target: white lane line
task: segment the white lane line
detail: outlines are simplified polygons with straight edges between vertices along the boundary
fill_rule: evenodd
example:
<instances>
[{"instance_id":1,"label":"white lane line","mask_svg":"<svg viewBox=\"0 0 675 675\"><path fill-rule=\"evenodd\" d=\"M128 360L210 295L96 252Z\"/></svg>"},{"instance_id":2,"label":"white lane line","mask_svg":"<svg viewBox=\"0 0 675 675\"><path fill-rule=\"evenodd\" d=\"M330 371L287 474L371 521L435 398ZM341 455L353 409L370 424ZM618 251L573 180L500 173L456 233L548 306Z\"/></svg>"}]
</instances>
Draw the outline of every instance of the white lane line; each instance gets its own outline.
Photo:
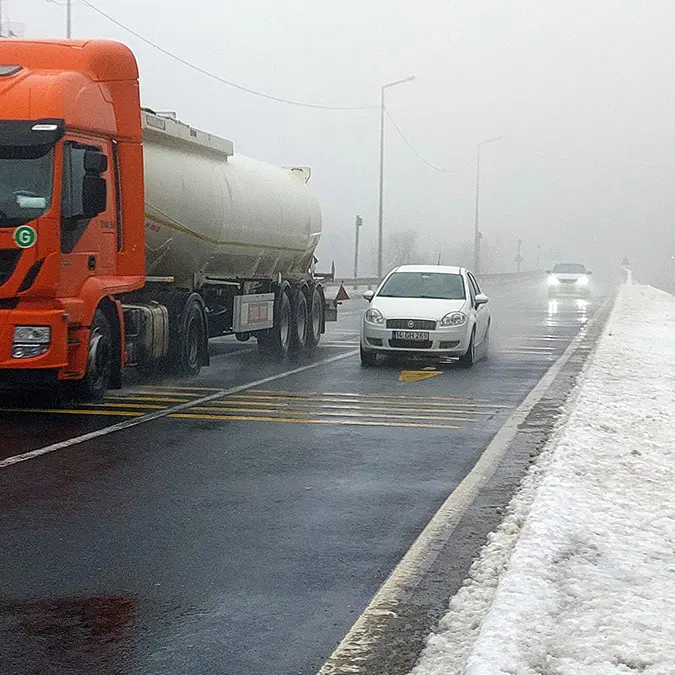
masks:
<instances>
[{"instance_id":1,"label":"white lane line","mask_svg":"<svg viewBox=\"0 0 675 675\"><path fill-rule=\"evenodd\" d=\"M350 357L358 353L358 349L272 376L252 382L227 389L221 389L209 395L141 416L123 421L105 428L31 451L10 457L0 461L0 470L24 462L104 436L165 417L209 403L222 397L241 392L271 382L275 381Z\"/></svg>"},{"instance_id":2,"label":"white lane line","mask_svg":"<svg viewBox=\"0 0 675 675\"><path fill-rule=\"evenodd\" d=\"M359 665L367 660L371 646L375 643L389 617L396 617L398 608L408 599L427 571L432 565L466 512L493 474L528 415L546 393L560 372L586 337L588 331L581 331L572 340L564 352L548 370L509 418L487 447L470 472L446 500L380 588L368 606L318 673L318 675L346 675L359 672ZM588 326L598 321L611 300L607 299L595 314Z\"/></svg>"}]
</instances>

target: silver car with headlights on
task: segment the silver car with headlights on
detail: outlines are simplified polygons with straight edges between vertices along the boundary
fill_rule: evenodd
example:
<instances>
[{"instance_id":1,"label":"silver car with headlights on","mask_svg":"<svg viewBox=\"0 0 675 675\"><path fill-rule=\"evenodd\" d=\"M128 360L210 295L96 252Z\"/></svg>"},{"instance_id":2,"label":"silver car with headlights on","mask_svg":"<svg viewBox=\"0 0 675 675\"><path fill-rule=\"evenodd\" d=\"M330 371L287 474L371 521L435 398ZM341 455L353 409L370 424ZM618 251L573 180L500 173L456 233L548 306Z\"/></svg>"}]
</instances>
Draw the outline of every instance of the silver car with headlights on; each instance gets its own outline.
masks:
<instances>
[{"instance_id":1,"label":"silver car with headlights on","mask_svg":"<svg viewBox=\"0 0 675 675\"><path fill-rule=\"evenodd\" d=\"M375 292L369 291L363 294L370 304L362 319L360 342L361 363L365 366L374 366L378 355L416 355L442 357L458 357L462 365L469 366L488 354L490 327L490 315L487 296L483 294L473 274L462 267L407 265L393 269L385 278Z\"/></svg>"},{"instance_id":2,"label":"silver car with headlights on","mask_svg":"<svg viewBox=\"0 0 675 675\"><path fill-rule=\"evenodd\" d=\"M547 282L549 298L556 298L565 296L579 298L587 298L591 295L590 279L592 272L586 269L585 265L578 263L557 263L553 269L547 272L548 276Z\"/></svg>"}]
</instances>

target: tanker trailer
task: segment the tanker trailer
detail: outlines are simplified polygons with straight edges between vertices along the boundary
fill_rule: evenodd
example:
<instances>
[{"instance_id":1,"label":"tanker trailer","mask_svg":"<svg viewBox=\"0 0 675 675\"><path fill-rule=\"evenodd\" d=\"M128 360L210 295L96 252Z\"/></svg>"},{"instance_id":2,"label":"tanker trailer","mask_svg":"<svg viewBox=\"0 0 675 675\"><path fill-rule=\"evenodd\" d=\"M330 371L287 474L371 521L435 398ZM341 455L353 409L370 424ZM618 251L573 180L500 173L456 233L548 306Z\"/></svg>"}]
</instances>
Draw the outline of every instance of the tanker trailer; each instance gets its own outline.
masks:
<instances>
[{"instance_id":1,"label":"tanker trailer","mask_svg":"<svg viewBox=\"0 0 675 675\"><path fill-rule=\"evenodd\" d=\"M314 349L324 331L327 314L321 279L314 272L314 253L321 231L320 210L307 185L311 173L305 168L278 168L235 155L232 143L190 127L167 114L157 114L140 106L138 67L133 53L121 43L96 40L0 40L0 345L0 387L68 387L83 399L100 399L109 386L121 387L121 373L125 367L157 362L181 374L196 374L208 361L208 337L235 334L239 340L257 339L260 351L278 358Z\"/></svg>"},{"instance_id":2,"label":"tanker trailer","mask_svg":"<svg viewBox=\"0 0 675 675\"><path fill-rule=\"evenodd\" d=\"M169 352L169 362L183 374L195 374L208 359L206 339L233 333L241 342L256 337L260 352L279 358L315 348L326 326L325 297L320 280L314 276L314 253L321 234L321 216L318 202L307 186L311 173L307 167L280 168L235 154L232 142L189 127L170 114L159 114L142 109L145 200L145 249L147 284L144 289L123 297L129 364L154 360ZM167 331L162 327L166 322L182 330Z\"/></svg>"}]
</instances>

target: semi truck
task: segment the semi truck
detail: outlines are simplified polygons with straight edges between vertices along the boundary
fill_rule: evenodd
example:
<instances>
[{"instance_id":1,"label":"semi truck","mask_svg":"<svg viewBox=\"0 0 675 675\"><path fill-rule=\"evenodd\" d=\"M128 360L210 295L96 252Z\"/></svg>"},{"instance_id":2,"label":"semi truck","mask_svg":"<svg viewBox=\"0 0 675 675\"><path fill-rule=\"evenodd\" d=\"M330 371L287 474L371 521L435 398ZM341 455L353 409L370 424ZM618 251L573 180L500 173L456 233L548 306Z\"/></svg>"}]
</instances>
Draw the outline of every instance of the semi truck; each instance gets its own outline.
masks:
<instances>
[{"instance_id":1,"label":"semi truck","mask_svg":"<svg viewBox=\"0 0 675 675\"><path fill-rule=\"evenodd\" d=\"M195 375L209 362L208 339L234 333L239 340L257 339L259 351L276 359L313 350L326 330L327 302L314 255L322 231L318 201L307 186L311 171L306 167L276 167L235 154L232 142L192 127L167 114L140 107L138 67L134 56L126 46L111 41L0 40L0 387L64 387L83 400L99 400L109 388L120 388L123 368L155 363L182 375Z\"/></svg>"}]
</instances>

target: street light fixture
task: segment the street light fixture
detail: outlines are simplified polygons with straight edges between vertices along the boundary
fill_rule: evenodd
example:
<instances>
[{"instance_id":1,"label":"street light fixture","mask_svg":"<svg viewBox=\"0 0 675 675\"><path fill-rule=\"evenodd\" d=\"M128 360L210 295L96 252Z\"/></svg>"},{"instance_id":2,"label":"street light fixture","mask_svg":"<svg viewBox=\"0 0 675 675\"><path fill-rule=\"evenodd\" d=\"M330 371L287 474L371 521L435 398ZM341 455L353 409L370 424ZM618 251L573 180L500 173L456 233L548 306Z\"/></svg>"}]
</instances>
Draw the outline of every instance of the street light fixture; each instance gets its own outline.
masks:
<instances>
[{"instance_id":1,"label":"street light fixture","mask_svg":"<svg viewBox=\"0 0 675 675\"><path fill-rule=\"evenodd\" d=\"M384 145L385 135L384 131L385 127L385 90L398 85L409 82L415 79L415 75L383 85L381 88L380 123L380 141L379 164L379 200L378 223L378 251L377 274L378 278L382 278L383 256L383 198L384 176Z\"/></svg>"},{"instance_id":2,"label":"street light fixture","mask_svg":"<svg viewBox=\"0 0 675 675\"><path fill-rule=\"evenodd\" d=\"M481 236L479 228L479 206L480 184L480 162L481 146L501 140L504 136L500 136L494 138L482 141L477 143L476 174L475 212L474 233L474 274L480 274L480 242Z\"/></svg>"}]
</instances>

